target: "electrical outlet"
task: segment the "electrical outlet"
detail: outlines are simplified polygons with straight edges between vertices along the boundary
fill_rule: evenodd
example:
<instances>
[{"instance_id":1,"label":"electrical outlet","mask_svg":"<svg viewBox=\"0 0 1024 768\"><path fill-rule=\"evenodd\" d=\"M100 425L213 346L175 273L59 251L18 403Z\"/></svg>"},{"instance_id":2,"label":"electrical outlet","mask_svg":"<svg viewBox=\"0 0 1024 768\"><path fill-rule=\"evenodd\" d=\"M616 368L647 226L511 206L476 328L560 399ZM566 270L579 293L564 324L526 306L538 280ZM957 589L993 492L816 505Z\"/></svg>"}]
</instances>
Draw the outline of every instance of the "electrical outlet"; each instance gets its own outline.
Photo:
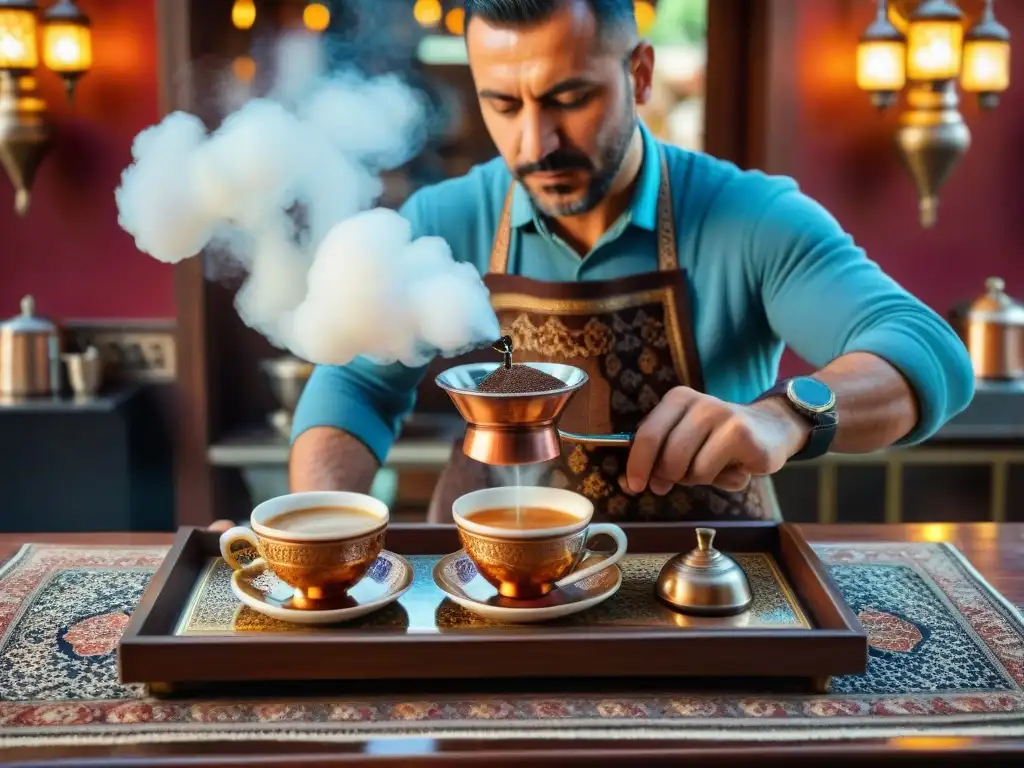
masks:
<instances>
[{"instance_id":1,"label":"electrical outlet","mask_svg":"<svg viewBox=\"0 0 1024 768\"><path fill-rule=\"evenodd\" d=\"M81 323L66 329L75 348L82 350L91 345L97 348L111 377L131 381L158 383L173 381L176 375L176 353L174 332L170 330L126 327L118 328L106 323L94 325Z\"/></svg>"}]
</instances>

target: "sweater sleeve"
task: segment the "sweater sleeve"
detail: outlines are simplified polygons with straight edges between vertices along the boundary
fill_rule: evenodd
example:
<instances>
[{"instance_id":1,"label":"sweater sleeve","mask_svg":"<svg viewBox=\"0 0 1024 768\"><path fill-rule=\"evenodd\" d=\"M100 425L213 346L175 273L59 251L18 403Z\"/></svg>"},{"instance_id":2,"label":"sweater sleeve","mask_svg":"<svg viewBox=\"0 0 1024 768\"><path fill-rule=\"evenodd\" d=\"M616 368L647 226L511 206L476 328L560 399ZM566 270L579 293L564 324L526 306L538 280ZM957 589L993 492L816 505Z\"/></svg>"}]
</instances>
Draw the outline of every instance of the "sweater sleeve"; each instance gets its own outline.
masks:
<instances>
[{"instance_id":1,"label":"sweater sleeve","mask_svg":"<svg viewBox=\"0 0 1024 768\"><path fill-rule=\"evenodd\" d=\"M415 405L417 388L427 370L427 366L412 368L400 364L380 365L364 358L359 358L342 366L318 365L305 386L293 417L292 442L309 429L322 426L337 428L353 436L365 444L379 462L383 463L405 420ZM418 195L413 194L399 212L412 223L413 237L429 234L425 214Z\"/></svg>"},{"instance_id":2,"label":"sweater sleeve","mask_svg":"<svg viewBox=\"0 0 1024 768\"><path fill-rule=\"evenodd\" d=\"M766 198L747 244L748 267L756 272L768 321L776 335L813 366L823 367L835 358L851 352L869 352L887 361L906 378L916 397L919 409L919 423L898 443L906 445L924 441L972 401L975 379L966 349L951 327L937 314L903 288L874 263L824 208L802 193L792 184Z\"/></svg>"}]
</instances>

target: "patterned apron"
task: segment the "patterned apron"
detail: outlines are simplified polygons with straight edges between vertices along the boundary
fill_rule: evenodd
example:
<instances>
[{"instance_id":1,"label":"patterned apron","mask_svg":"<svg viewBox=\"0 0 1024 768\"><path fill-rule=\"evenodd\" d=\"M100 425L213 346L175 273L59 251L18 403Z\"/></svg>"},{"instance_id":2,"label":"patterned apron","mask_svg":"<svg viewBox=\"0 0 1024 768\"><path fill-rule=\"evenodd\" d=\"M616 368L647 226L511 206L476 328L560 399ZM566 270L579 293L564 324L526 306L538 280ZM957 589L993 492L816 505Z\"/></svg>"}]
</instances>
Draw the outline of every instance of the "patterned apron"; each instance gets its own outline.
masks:
<instances>
[{"instance_id":1,"label":"patterned apron","mask_svg":"<svg viewBox=\"0 0 1024 768\"><path fill-rule=\"evenodd\" d=\"M551 362L573 365L587 372L590 381L573 397L557 424L564 431L588 434L635 432L640 422L672 387L684 385L702 392L703 382L690 319L687 275L678 262L668 169L662 152L657 220L659 271L604 281L558 283L539 281L507 273L512 228L510 221L512 190L507 195L491 255L489 272L484 278L503 332L513 337L515 362ZM708 486L676 486L663 498L647 492L632 497L622 491L619 480L626 470L628 447L591 445L563 442L561 458L519 470L522 484L567 487L593 500L596 520L635 521L696 520L779 520L777 503L769 477L755 477L743 492L729 492ZM433 522L451 522L452 501L469 491L516 482L515 469L491 467L465 456L459 440L434 492L428 519ZM453 367L471 358L450 361Z\"/></svg>"}]
</instances>

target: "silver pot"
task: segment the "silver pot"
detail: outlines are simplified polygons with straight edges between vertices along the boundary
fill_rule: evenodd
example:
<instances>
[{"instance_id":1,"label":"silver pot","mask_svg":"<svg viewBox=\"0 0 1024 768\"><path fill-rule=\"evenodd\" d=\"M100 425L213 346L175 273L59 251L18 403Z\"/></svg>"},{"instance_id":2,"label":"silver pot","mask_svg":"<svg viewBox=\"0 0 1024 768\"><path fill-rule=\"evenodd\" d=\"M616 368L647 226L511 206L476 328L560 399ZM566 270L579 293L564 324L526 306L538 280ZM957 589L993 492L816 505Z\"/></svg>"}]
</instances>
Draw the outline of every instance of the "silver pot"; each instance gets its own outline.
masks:
<instances>
[{"instance_id":1,"label":"silver pot","mask_svg":"<svg viewBox=\"0 0 1024 768\"><path fill-rule=\"evenodd\" d=\"M999 277L990 277L985 281L986 293L975 300L960 305L954 309L951 322L968 349L976 378L983 379L1012 380L1024 378L1024 307L1005 293L1005 282Z\"/></svg>"},{"instance_id":2,"label":"silver pot","mask_svg":"<svg viewBox=\"0 0 1024 768\"><path fill-rule=\"evenodd\" d=\"M268 421L275 430L287 437L290 433L293 414L305 385L315 366L310 363L291 356L284 356L279 358L263 360L260 365L268 379L274 396L281 408L268 416Z\"/></svg>"},{"instance_id":3,"label":"silver pot","mask_svg":"<svg viewBox=\"0 0 1024 768\"><path fill-rule=\"evenodd\" d=\"M59 332L55 324L44 318L36 316L34 298L30 295L24 297L21 302L22 313L0 324L0 397L23 397L48 396L56 394L60 388L60 345Z\"/></svg>"}]
</instances>

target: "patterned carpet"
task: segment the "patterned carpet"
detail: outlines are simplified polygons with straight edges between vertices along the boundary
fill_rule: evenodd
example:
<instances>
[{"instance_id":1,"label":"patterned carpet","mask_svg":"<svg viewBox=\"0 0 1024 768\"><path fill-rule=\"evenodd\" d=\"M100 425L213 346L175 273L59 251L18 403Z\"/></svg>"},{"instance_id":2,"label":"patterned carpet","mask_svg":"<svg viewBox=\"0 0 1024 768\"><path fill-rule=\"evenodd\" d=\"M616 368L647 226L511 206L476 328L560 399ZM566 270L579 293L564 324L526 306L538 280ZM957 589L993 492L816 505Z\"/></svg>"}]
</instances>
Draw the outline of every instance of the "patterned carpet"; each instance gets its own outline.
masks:
<instances>
[{"instance_id":1,"label":"patterned carpet","mask_svg":"<svg viewBox=\"0 0 1024 768\"><path fill-rule=\"evenodd\" d=\"M847 544L815 548L870 635L870 659L867 674L837 678L826 696L671 692L474 695L439 694L408 699L330 696L301 699L148 700L141 688L117 683L116 647L131 612L166 550L26 547L0 570L0 746L71 743L313 738L336 741L419 736L473 738L651 737L774 741L926 735L1024 735L1024 623L1018 611L993 592L953 548L938 544Z\"/></svg>"}]
</instances>

